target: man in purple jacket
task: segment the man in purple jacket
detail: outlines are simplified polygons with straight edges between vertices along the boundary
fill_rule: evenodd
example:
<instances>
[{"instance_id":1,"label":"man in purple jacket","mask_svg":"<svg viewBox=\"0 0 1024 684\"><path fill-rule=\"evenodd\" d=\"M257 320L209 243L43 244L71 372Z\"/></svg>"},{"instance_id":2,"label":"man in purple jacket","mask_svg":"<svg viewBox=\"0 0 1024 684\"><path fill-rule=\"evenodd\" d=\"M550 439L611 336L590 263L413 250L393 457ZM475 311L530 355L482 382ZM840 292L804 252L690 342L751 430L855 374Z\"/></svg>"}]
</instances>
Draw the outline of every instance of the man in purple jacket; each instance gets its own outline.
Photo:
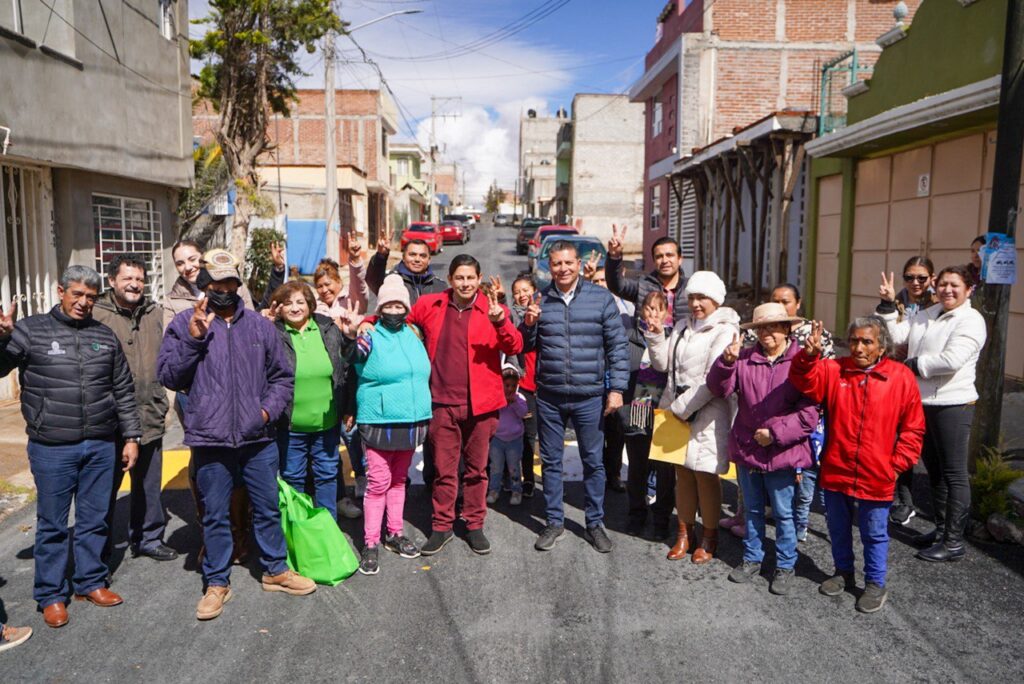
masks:
<instances>
[{"instance_id":1,"label":"man in purple jacket","mask_svg":"<svg viewBox=\"0 0 1024 684\"><path fill-rule=\"evenodd\" d=\"M212 250L205 255L206 267L196 282L205 293L192 310L177 314L167 329L158 358L158 379L168 389L189 393L183 416L185 443L192 448L199 494L205 510L202 521L205 546L202 568L206 589L196 611L197 620L216 619L231 596L229 582L233 543L228 508L236 474L240 472L252 500L254 532L264 570L262 589L303 596L316 590L315 583L289 570L286 563L287 550L280 519L277 484L278 456L272 428L293 397L294 376L274 326L255 311L247 310L236 292L242 283L232 256L224 250Z\"/></svg>"}]
</instances>

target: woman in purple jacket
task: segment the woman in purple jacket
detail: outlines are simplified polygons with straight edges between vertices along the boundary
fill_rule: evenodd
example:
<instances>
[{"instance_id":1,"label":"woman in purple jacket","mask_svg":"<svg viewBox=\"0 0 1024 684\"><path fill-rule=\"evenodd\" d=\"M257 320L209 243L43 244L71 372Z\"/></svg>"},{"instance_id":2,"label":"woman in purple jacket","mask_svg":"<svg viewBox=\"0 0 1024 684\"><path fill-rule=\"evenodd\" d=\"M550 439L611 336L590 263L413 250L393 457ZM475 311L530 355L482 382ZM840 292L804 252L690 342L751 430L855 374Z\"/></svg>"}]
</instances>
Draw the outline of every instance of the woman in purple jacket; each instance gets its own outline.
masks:
<instances>
[{"instance_id":1,"label":"woman in purple jacket","mask_svg":"<svg viewBox=\"0 0 1024 684\"><path fill-rule=\"evenodd\" d=\"M735 464L746 507L746 531L743 562L729 574L729 581L747 583L760 572L764 554L766 497L770 498L776 523L776 567L769 590L774 594L787 595L791 589L797 555L797 541L792 504L798 469L812 465L811 445L808 438L818 423L818 408L788 382L790 363L800 348L790 340L791 324L798 319L789 316L784 306L777 303L766 303L755 308L752 322L740 327L755 330L759 343L745 350L738 335L713 365L707 379L707 387L717 396L738 395L738 410L729 437L730 458Z\"/></svg>"}]
</instances>

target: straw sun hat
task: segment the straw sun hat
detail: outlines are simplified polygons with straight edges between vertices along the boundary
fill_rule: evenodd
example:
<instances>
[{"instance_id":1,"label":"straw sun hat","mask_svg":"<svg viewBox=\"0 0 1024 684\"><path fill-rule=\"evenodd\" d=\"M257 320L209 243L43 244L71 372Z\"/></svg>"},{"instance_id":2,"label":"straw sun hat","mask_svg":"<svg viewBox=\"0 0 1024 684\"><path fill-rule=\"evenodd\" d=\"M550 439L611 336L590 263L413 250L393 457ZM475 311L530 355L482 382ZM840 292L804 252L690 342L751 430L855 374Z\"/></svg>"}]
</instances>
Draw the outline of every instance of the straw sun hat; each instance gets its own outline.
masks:
<instances>
[{"instance_id":1,"label":"straw sun hat","mask_svg":"<svg viewBox=\"0 0 1024 684\"><path fill-rule=\"evenodd\" d=\"M803 322L804 318L789 316L784 306L779 303L770 302L759 305L754 309L752 321L742 325L740 327L745 330L778 323L788 323Z\"/></svg>"}]
</instances>

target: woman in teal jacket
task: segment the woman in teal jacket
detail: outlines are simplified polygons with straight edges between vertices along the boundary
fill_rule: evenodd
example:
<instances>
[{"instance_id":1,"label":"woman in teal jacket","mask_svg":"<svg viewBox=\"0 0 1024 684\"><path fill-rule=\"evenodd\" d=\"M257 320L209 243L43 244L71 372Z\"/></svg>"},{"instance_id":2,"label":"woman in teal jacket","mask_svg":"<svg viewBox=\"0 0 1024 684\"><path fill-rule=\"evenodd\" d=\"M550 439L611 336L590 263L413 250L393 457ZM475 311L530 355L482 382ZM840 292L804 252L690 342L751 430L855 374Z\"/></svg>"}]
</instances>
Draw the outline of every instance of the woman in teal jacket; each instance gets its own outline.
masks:
<instances>
[{"instance_id":1,"label":"woman in teal jacket","mask_svg":"<svg viewBox=\"0 0 1024 684\"><path fill-rule=\"evenodd\" d=\"M388 533L384 541L384 547L408 559L420 556L419 548L403 534L403 514L407 474L415 449L425 441L432 412L429 384L430 362L422 342L415 329L404 322L410 310L409 295L399 275L388 275L378 293L378 320L375 329L359 337L356 347L355 369L359 377L357 393L357 422L365 449L368 485L364 500L364 545L359 571L367 575L379 573L379 548L382 523L386 508Z\"/></svg>"}]
</instances>

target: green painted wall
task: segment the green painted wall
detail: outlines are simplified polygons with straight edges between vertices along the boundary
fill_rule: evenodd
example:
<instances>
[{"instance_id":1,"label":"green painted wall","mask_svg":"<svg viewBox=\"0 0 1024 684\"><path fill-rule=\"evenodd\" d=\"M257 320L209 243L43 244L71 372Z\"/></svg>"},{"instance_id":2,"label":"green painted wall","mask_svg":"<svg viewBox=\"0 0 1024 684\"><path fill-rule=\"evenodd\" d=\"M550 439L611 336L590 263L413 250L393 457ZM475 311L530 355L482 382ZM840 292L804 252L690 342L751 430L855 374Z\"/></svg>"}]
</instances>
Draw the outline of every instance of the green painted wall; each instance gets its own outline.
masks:
<instances>
[{"instance_id":1,"label":"green painted wall","mask_svg":"<svg viewBox=\"0 0 1024 684\"><path fill-rule=\"evenodd\" d=\"M848 100L848 123L853 124L898 106L998 75L1001 70L1008 0L980 0L965 8L956 0L925 0L918 8L906 38L884 50L878 60L869 83L870 90Z\"/></svg>"}]
</instances>

